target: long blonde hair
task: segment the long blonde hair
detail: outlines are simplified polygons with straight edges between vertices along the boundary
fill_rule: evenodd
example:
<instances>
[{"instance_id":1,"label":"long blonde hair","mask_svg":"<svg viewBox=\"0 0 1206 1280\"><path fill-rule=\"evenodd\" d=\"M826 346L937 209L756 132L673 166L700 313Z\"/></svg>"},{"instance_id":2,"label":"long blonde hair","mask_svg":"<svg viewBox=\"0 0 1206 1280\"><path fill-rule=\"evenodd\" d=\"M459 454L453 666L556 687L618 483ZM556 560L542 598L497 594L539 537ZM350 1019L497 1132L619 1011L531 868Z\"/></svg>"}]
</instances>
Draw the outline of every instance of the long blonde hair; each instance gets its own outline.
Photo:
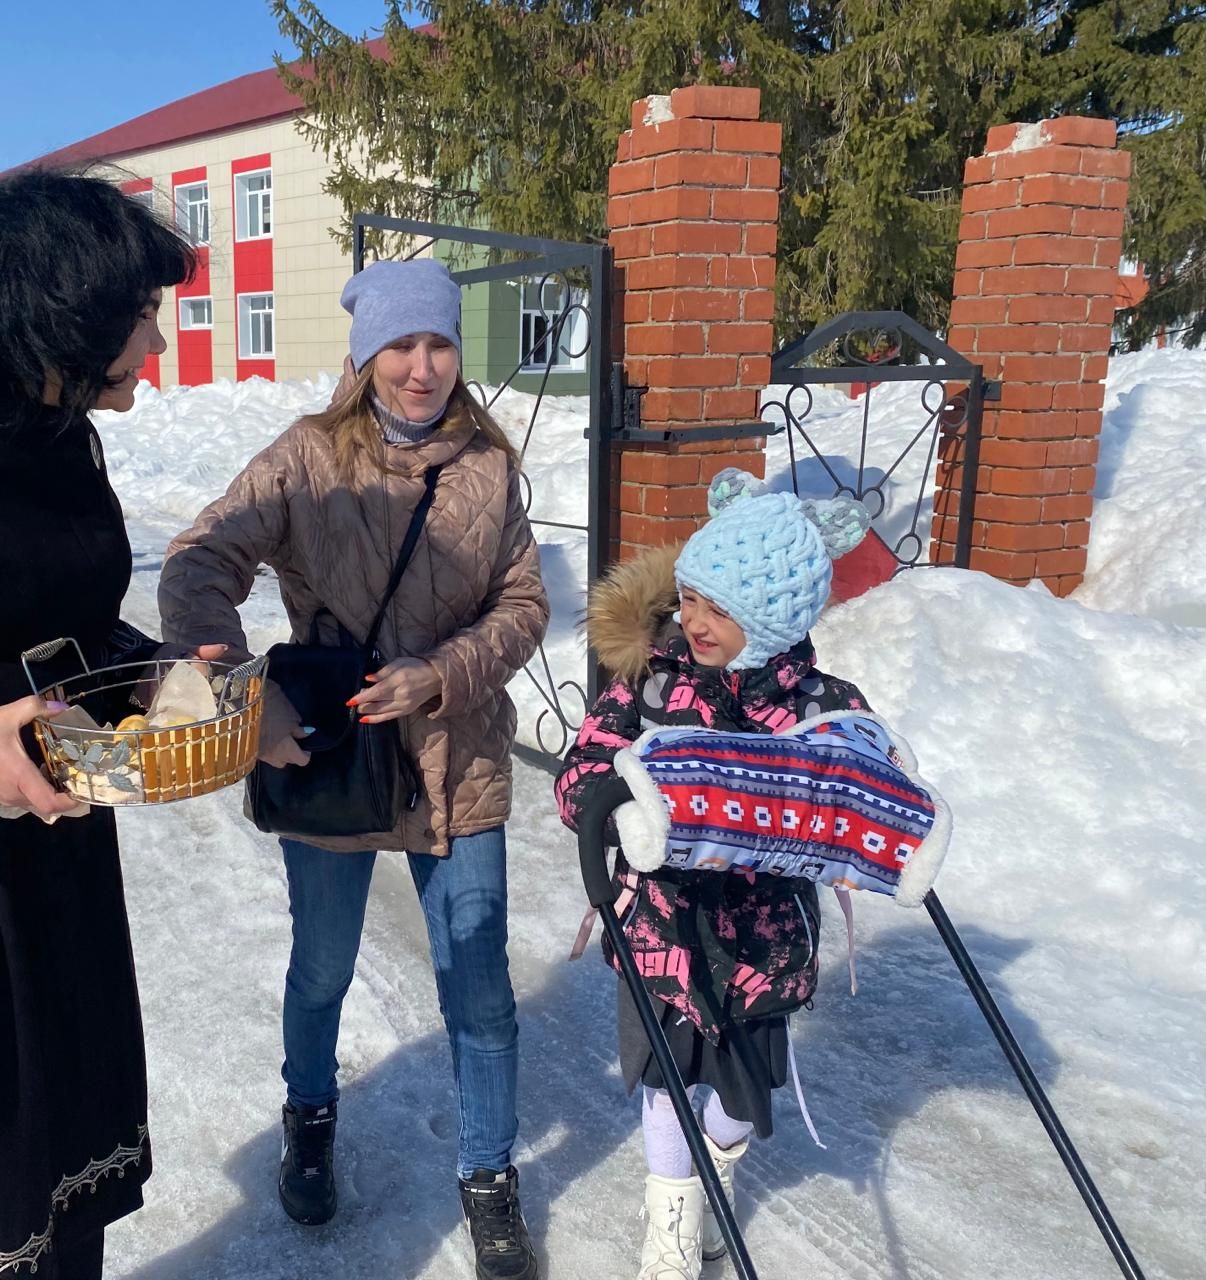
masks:
<instances>
[{"instance_id":1,"label":"long blonde hair","mask_svg":"<svg viewBox=\"0 0 1206 1280\"><path fill-rule=\"evenodd\" d=\"M332 437L340 478L348 482L354 473L356 453L362 449L381 472L390 473L396 470L389 465L387 449L372 404L374 357L366 362L345 393L324 410L307 416L309 421ZM435 433L458 428L470 420L491 446L502 451L516 470L521 466L519 454L495 419L470 391L459 374L443 415L434 428Z\"/></svg>"}]
</instances>

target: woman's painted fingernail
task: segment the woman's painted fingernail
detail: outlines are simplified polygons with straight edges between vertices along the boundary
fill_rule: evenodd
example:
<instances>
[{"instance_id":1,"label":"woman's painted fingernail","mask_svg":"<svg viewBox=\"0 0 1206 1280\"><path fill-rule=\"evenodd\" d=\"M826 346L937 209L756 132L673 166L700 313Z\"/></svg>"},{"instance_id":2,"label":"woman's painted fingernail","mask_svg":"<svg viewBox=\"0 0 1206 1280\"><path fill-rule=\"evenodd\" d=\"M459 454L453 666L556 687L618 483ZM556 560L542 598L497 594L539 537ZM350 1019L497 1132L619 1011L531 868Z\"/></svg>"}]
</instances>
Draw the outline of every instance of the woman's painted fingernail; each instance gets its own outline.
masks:
<instances>
[{"instance_id":1,"label":"woman's painted fingernail","mask_svg":"<svg viewBox=\"0 0 1206 1280\"><path fill-rule=\"evenodd\" d=\"M364 677L367 682L376 682L379 677L375 674L368 674Z\"/></svg>"},{"instance_id":2,"label":"woman's painted fingernail","mask_svg":"<svg viewBox=\"0 0 1206 1280\"><path fill-rule=\"evenodd\" d=\"M370 723L370 718L367 716L360 716L359 719L359 723L366 724Z\"/></svg>"},{"instance_id":3,"label":"woman's painted fingernail","mask_svg":"<svg viewBox=\"0 0 1206 1280\"><path fill-rule=\"evenodd\" d=\"M47 701L46 706L48 711L55 712L61 712L67 710L69 704L59 701Z\"/></svg>"},{"instance_id":4,"label":"woman's painted fingernail","mask_svg":"<svg viewBox=\"0 0 1206 1280\"><path fill-rule=\"evenodd\" d=\"M357 704L357 697L352 698L348 699L345 705L348 707L355 707Z\"/></svg>"}]
</instances>

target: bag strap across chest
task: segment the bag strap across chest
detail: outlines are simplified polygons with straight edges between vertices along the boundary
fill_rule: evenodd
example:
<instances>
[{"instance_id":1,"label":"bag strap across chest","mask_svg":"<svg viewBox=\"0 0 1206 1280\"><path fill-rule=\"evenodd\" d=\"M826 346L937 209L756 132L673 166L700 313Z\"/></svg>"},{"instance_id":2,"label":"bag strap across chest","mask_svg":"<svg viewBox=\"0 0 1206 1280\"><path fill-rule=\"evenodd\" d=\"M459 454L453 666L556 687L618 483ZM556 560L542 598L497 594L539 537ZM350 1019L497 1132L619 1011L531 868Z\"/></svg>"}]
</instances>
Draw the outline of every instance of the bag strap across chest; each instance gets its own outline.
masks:
<instances>
[{"instance_id":1,"label":"bag strap across chest","mask_svg":"<svg viewBox=\"0 0 1206 1280\"><path fill-rule=\"evenodd\" d=\"M404 538L393 567L388 584L363 645L364 653L370 657L376 653L379 636L388 607L412 558L429 511L433 502L441 465L429 467L424 475L424 490L413 512ZM317 611L311 623L310 643L318 643L318 620L321 615L331 611L324 606ZM340 647L354 647L354 641L339 623Z\"/></svg>"},{"instance_id":2,"label":"bag strap across chest","mask_svg":"<svg viewBox=\"0 0 1206 1280\"><path fill-rule=\"evenodd\" d=\"M378 638L388 606L398 587L415 549L428 512L432 504L441 467L437 465L427 469L424 476L424 491L413 513L384 595L366 639L365 646L370 654L376 650Z\"/></svg>"}]
</instances>

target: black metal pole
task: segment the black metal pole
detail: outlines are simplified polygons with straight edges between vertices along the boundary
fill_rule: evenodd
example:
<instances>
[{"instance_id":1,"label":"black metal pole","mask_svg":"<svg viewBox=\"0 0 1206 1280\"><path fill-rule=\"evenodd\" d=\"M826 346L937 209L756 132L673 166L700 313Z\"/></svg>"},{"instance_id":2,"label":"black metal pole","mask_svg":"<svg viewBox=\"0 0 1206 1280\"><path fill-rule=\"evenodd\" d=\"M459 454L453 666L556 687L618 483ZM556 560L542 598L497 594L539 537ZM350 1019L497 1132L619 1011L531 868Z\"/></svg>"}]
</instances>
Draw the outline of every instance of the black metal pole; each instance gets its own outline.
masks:
<instances>
[{"instance_id":1,"label":"black metal pole","mask_svg":"<svg viewBox=\"0 0 1206 1280\"><path fill-rule=\"evenodd\" d=\"M629 989L708 1198L716 1217L739 1280L757 1280L757 1275L718 1176L679 1071L672 1056L614 908L616 892L607 870L604 837L607 818L616 807L632 797L625 781L614 776L599 786L579 818L579 852L582 875L590 904L597 908Z\"/></svg>"},{"instance_id":2,"label":"black metal pole","mask_svg":"<svg viewBox=\"0 0 1206 1280\"><path fill-rule=\"evenodd\" d=\"M983 410L983 377L981 368L976 367L969 379L963 437L963 472L960 493L954 566L968 569L970 561L974 514L977 489Z\"/></svg>"},{"instance_id":3,"label":"black metal pole","mask_svg":"<svg viewBox=\"0 0 1206 1280\"><path fill-rule=\"evenodd\" d=\"M599 906L600 917L636 1006L665 1087L669 1093L697 1170L720 1227L739 1280L757 1280L757 1275L714 1166L681 1076L667 1045L648 993L645 989L612 904L604 903Z\"/></svg>"},{"instance_id":4,"label":"black metal pole","mask_svg":"<svg viewBox=\"0 0 1206 1280\"><path fill-rule=\"evenodd\" d=\"M353 273L357 274L364 269L365 225L362 219L362 215L354 215L353 226Z\"/></svg>"},{"instance_id":5,"label":"black metal pole","mask_svg":"<svg viewBox=\"0 0 1206 1280\"><path fill-rule=\"evenodd\" d=\"M1130 1280L1145 1280L1142 1271L1025 1056L936 894L932 889L923 901L941 937L1077 1188L1097 1225L1123 1276Z\"/></svg>"},{"instance_id":6,"label":"black metal pole","mask_svg":"<svg viewBox=\"0 0 1206 1280\"><path fill-rule=\"evenodd\" d=\"M599 579L611 558L612 516L611 508L612 452L610 437L611 396L610 385L612 365L610 346L612 321L611 296L612 253L609 247L599 246L592 252L588 355L589 401L588 446L588 508L587 582L592 585ZM602 675L597 656L592 646L587 655L587 707L592 706L602 689Z\"/></svg>"}]
</instances>

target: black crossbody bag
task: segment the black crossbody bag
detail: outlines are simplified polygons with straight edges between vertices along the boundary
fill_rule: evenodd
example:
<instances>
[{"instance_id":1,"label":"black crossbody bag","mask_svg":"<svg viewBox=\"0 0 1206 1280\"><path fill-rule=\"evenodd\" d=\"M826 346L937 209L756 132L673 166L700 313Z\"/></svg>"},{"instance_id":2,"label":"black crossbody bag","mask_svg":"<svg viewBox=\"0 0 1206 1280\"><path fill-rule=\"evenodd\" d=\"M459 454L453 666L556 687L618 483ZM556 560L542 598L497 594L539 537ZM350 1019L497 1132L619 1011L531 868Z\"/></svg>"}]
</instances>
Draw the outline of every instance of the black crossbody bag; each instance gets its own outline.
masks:
<instances>
[{"instance_id":1,"label":"black crossbody bag","mask_svg":"<svg viewBox=\"0 0 1206 1280\"><path fill-rule=\"evenodd\" d=\"M315 837L339 837L393 831L405 807L413 809L420 796L419 772L403 750L396 721L361 725L359 709L345 704L365 687L365 676L383 665L376 646L385 613L412 556L434 496L439 466L425 472L423 494L415 509L383 599L362 646L339 624L340 646L318 645L316 614L308 644L276 644L269 649L268 677L278 684L305 724L316 731L300 744L311 755L308 765L277 768L259 761L246 783L248 805L255 825L264 832Z\"/></svg>"}]
</instances>

